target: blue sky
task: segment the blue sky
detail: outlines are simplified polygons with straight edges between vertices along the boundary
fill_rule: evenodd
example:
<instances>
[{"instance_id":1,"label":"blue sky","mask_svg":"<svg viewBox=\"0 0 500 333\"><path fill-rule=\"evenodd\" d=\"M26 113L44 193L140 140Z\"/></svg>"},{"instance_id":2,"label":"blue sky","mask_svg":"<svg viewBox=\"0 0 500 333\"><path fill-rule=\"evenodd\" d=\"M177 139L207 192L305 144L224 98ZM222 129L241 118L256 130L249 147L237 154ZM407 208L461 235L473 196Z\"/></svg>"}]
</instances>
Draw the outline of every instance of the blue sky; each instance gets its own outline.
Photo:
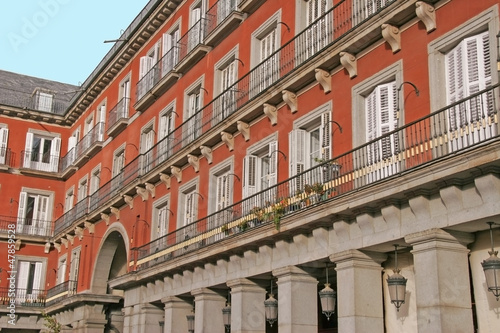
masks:
<instances>
[{"instance_id":1,"label":"blue sky","mask_svg":"<svg viewBox=\"0 0 500 333\"><path fill-rule=\"evenodd\" d=\"M0 69L18 73L76 85L81 84L90 74L113 45L112 43L103 43L104 40L117 39L144 7L150 0L1 0L0 5Z\"/></svg>"}]
</instances>

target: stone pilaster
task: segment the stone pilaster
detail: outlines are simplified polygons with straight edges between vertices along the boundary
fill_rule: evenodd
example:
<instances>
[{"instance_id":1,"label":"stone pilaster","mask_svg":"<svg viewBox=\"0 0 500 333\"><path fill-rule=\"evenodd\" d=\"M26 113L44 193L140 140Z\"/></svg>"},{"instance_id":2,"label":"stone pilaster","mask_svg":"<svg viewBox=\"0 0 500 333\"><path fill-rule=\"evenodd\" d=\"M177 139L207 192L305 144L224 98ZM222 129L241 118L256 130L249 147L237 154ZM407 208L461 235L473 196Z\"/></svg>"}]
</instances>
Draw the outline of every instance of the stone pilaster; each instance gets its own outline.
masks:
<instances>
[{"instance_id":1,"label":"stone pilaster","mask_svg":"<svg viewBox=\"0 0 500 333\"><path fill-rule=\"evenodd\" d=\"M347 250L330 256L331 261L336 262L337 280L337 304L338 324L339 332L348 333L363 332L380 333L384 333L383 302L381 263L386 260L386 255L378 253L374 253L362 252L358 250Z\"/></svg>"},{"instance_id":2,"label":"stone pilaster","mask_svg":"<svg viewBox=\"0 0 500 333\"><path fill-rule=\"evenodd\" d=\"M175 296L172 296L161 299L164 304L165 311L164 322L164 333L183 332L187 332L187 321L186 316L192 313L193 305Z\"/></svg>"},{"instance_id":3,"label":"stone pilaster","mask_svg":"<svg viewBox=\"0 0 500 333\"><path fill-rule=\"evenodd\" d=\"M200 288L191 291L191 293L195 299L195 333L202 333L223 332L224 328L222 314L222 308L225 306L226 298L207 288Z\"/></svg>"},{"instance_id":4,"label":"stone pilaster","mask_svg":"<svg viewBox=\"0 0 500 333\"><path fill-rule=\"evenodd\" d=\"M266 290L248 279L236 279L227 282L227 286L231 288L231 333L265 333L266 327L264 308L264 303L266 296Z\"/></svg>"},{"instance_id":5,"label":"stone pilaster","mask_svg":"<svg viewBox=\"0 0 500 333\"><path fill-rule=\"evenodd\" d=\"M317 289L318 281L301 269L295 266L287 266L273 271L273 275L277 278L278 292L278 327L280 333L317 333L318 329L317 320L317 308L318 296Z\"/></svg>"},{"instance_id":6,"label":"stone pilaster","mask_svg":"<svg viewBox=\"0 0 500 333\"><path fill-rule=\"evenodd\" d=\"M405 241L413 246L412 252L414 260L417 312L417 323L419 332L470 332L474 330L472 317L469 275L468 250L466 245L474 240L472 235L459 232L448 232L441 229L431 229L425 231L412 234L405 237Z\"/></svg>"}]
</instances>

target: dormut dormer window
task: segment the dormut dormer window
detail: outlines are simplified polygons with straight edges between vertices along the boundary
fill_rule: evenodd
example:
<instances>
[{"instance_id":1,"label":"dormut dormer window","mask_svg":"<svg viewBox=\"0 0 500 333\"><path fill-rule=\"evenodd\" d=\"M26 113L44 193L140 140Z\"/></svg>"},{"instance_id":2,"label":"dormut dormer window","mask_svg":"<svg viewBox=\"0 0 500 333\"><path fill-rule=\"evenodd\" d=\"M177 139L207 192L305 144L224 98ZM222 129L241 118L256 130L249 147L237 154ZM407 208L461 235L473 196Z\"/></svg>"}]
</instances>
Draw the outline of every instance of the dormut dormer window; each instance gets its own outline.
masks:
<instances>
[{"instance_id":1,"label":"dormut dormer window","mask_svg":"<svg viewBox=\"0 0 500 333\"><path fill-rule=\"evenodd\" d=\"M46 90L38 88L37 87L33 93L33 99L34 109L39 111L48 112L52 112L53 110L53 106L54 96L53 92Z\"/></svg>"}]
</instances>

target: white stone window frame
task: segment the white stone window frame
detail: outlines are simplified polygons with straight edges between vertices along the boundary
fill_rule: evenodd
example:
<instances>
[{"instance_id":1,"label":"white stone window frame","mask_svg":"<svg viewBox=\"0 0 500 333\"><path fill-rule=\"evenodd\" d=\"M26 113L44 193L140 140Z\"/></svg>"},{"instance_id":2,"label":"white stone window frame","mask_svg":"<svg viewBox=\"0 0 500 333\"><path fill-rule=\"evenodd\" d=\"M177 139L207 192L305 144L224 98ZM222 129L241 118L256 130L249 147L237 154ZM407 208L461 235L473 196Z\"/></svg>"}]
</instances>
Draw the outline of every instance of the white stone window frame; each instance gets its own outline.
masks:
<instances>
[{"instance_id":1,"label":"white stone window frame","mask_svg":"<svg viewBox=\"0 0 500 333\"><path fill-rule=\"evenodd\" d=\"M153 206L153 210L152 215L153 213L151 232L151 239L152 241L157 239L168 234L168 229L171 219L170 206L171 208L171 194L169 193L154 201ZM166 231L165 235L160 235L159 213L160 209L165 208L166 206L167 220Z\"/></svg>"},{"instance_id":2,"label":"white stone window frame","mask_svg":"<svg viewBox=\"0 0 500 333\"><path fill-rule=\"evenodd\" d=\"M48 258L33 256L29 256L16 254L16 272L19 272L19 264L21 261L34 262L40 262L42 263L41 274L40 286L40 290L45 290L45 284L47 273ZM16 280L16 286L18 286L19 280L19 275Z\"/></svg>"},{"instance_id":3,"label":"white stone window frame","mask_svg":"<svg viewBox=\"0 0 500 333\"><path fill-rule=\"evenodd\" d=\"M493 66L492 71L492 85L498 84L498 75L493 75L498 71L494 66L497 62L498 50L495 46L498 44L496 36L499 30L499 19L498 6L493 6L436 39L428 44L429 74L431 112L446 107L446 86L445 63L445 54L449 51L465 38L473 36L483 32L488 31L490 46L490 62Z\"/></svg>"},{"instance_id":4,"label":"white stone window frame","mask_svg":"<svg viewBox=\"0 0 500 333\"><path fill-rule=\"evenodd\" d=\"M194 192L199 193L199 177L197 177L179 187L178 194L177 225L177 229L184 227L186 225L185 206L188 195ZM201 198L198 194L193 194L193 198L197 203L195 207L198 208L202 200L206 200L206 198ZM191 223L197 220L198 216L190 216ZM194 210L197 211L197 209Z\"/></svg>"},{"instance_id":5,"label":"white stone window frame","mask_svg":"<svg viewBox=\"0 0 500 333\"><path fill-rule=\"evenodd\" d=\"M67 253L65 253L58 258L58 265L56 275L56 284L60 284L64 282L66 278L66 274L68 266L68 257ZM61 267L64 263L64 272L61 273ZM62 273L62 277L61 275Z\"/></svg>"},{"instance_id":6,"label":"white stone window frame","mask_svg":"<svg viewBox=\"0 0 500 333\"><path fill-rule=\"evenodd\" d=\"M234 156L232 156L210 168L209 175L209 193L214 195L210 195L208 199L209 201L209 214L217 212L217 178L227 172L234 173ZM235 182L238 180L234 177L232 184L229 189L229 202L226 206L234 204L233 199Z\"/></svg>"},{"instance_id":7,"label":"white stone window frame","mask_svg":"<svg viewBox=\"0 0 500 333\"><path fill-rule=\"evenodd\" d=\"M86 174L78 180L78 189L77 202L81 202L80 201L85 199L89 194L89 187L90 187L88 174ZM83 183L86 188L85 195L83 196L81 196L82 192L81 191L82 185Z\"/></svg>"}]
</instances>

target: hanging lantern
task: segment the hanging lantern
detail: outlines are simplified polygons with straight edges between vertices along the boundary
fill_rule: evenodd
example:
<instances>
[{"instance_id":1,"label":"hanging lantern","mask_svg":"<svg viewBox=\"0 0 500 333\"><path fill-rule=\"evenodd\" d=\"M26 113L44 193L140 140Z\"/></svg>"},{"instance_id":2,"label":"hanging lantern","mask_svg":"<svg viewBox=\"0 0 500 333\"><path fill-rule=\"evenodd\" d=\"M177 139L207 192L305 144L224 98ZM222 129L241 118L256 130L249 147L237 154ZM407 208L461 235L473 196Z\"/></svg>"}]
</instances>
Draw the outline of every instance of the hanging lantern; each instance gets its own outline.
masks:
<instances>
[{"instance_id":1,"label":"hanging lantern","mask_svg":"<svg viewBox=\"0 0 500 333\"><path fill-rule=\"evenodd\" d=\"M388 287L391 301L396 307L398 312L401 305L405 303L406 287L407 279L402 276L398 268L397 255L397 249L398 245L396 243L395 248L395 269L393 270L394 274L387 278Z\"/></svg>"},{"instance_id":2,"label":"hanging lantern","mask_svg":"<svg viewBox=\"0 0 500 333\"><path fill-rule=\"evenodd\" d=\"M226 332L230 333L231 321L231 311L230 298L230 294L228 291L228 296L227 300L226 305L222 310L223 322Z\"/></svg>"},{"instance_id":3,"label":"hanging lantern","mask_svg":"<svg viewBox=\"0 0 500 333\"><path fill-rule=\"evenodd\" d=\"M321 304L322 312L326 316L328 321L335 310L336 297L336 293L330 286L330 284L328 280L328 265L327 263L326 272L326 279L325 288L322 289L319 293L320 300Z\"/></svg>"},{"instance_id":4,"label":"hanging lantern","mask_svg":"<svg viewBox=\"0 0 500 333\"><path fill-rule=\"evenodd\" d=\"M195 319L195 311L194 302L193 305L192 314L186 316L188 329L188 333L194 333Z\"/></svg>"},{"instance_id":5,"label":"hanging lantern","mask_svg":"<svg viewBox=\"0 0 500 333\"><path fill-rule=\"evenodd\" d=\"M490 227L490 231L491 251L488 251L490 257L482 262L482 265L486 280L488 291L492 292L498 302L500 295L500 260L497 256L499 252L494 250L493 234L492 229L492 225L496 223L493 222L487 222Z\"/></svg>"},{"instance_id":6,"label":"hanging lantern","mask_svg":"<svg viewBox=\"0 0 500 333\"><path fill-rule=\"evenodd\" d=\"M271 327L273 326L274 322L276 322L278 315L278 302L274 297L272 290L273 285L271 280L271 292L268 299L264 301L265 309L265 316Z\"/></svg>"}]
</instances>

